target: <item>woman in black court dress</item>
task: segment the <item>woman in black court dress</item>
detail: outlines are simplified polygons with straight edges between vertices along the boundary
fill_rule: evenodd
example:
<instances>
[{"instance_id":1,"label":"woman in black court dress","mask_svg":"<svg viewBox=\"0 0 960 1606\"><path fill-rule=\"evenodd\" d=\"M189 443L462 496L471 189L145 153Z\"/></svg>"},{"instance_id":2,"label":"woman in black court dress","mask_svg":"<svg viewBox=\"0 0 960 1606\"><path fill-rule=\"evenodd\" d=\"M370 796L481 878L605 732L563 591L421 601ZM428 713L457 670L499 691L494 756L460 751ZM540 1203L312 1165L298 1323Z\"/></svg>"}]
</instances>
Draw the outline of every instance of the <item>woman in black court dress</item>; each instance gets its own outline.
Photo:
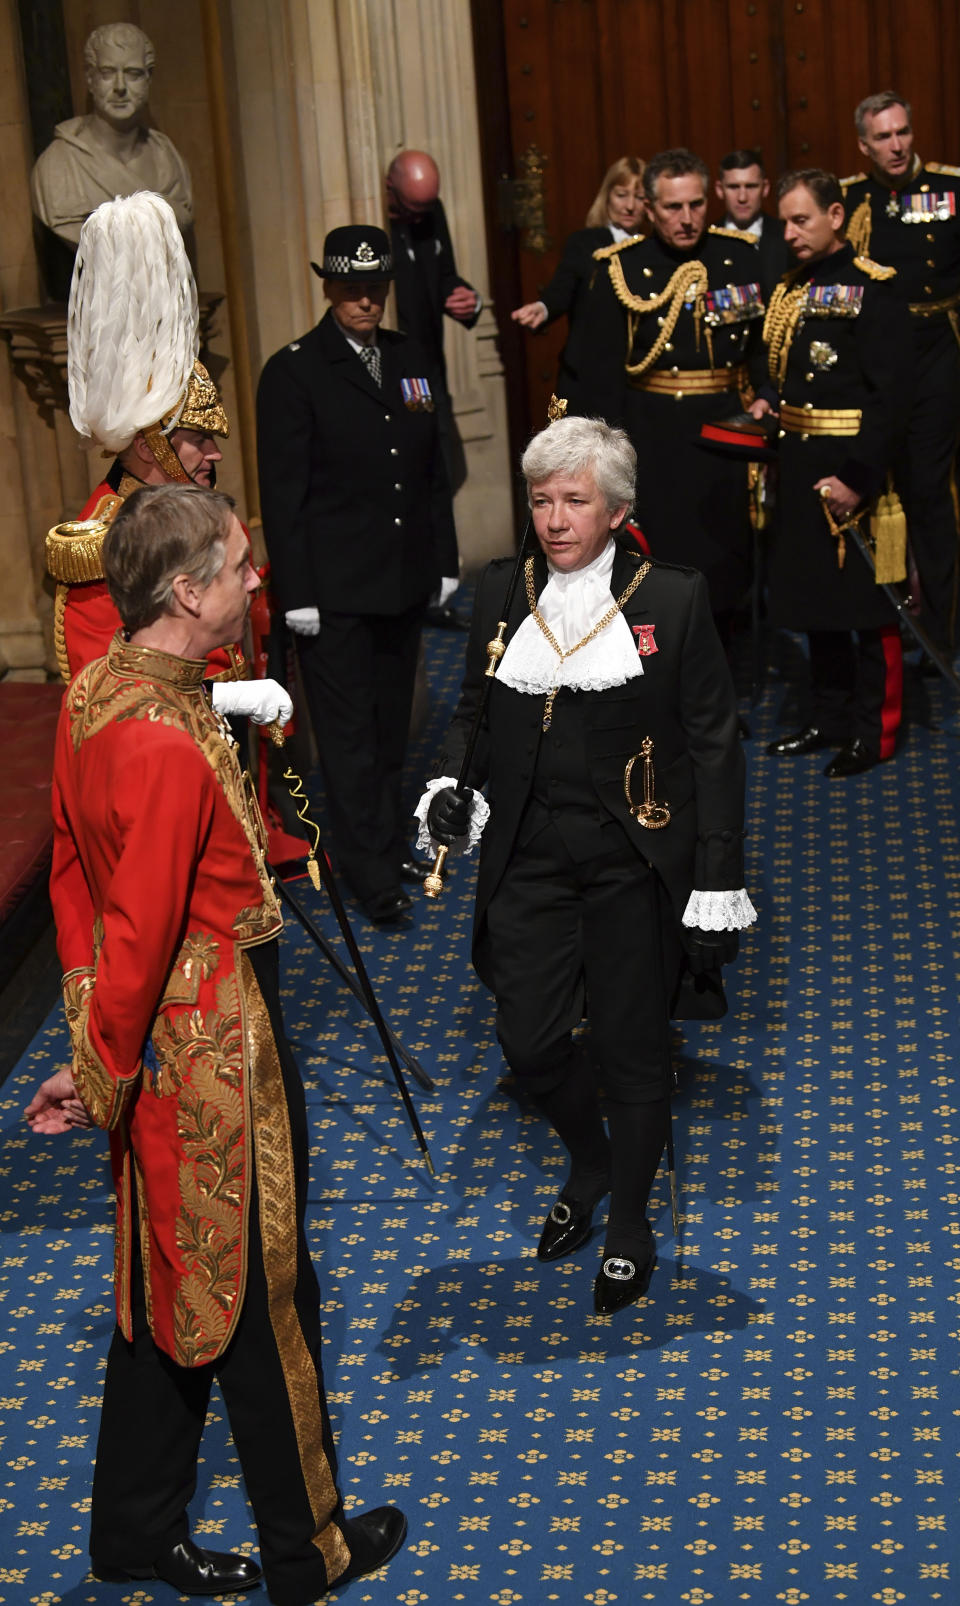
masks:
<instances>
[{"instance_id":1,"label":"woman in black court dress","mask_svg":"<svg viewBox=\"0 0 960 1606\"><path fill-rule=\"evenodd\" d=\"M568 236L558 268L538 299L512 311L511 319L533 332L566 315L568 319L568 337L560 357L556 393L568 399L571 412L590 413L594 410L580 380L581 355L590 341L590 292L597 264L592 254L596 249L642 232L644 162L640 157L622 156L608 169L586 217L585 227Z\"/></svg>"}]
</instances>

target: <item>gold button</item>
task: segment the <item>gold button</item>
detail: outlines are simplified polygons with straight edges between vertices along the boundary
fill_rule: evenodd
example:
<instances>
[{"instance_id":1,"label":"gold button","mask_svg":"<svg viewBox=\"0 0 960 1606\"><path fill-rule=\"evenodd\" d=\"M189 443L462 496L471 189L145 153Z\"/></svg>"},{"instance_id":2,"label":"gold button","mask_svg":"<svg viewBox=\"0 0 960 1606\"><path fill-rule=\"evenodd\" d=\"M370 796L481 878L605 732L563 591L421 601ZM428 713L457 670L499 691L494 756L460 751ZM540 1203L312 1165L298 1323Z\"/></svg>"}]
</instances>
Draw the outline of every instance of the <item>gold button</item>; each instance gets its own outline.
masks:
<instances>
[{"instance_id":1,"label":"gold button","mask_svg":"<svg viewBox=\"0 0 960 1606\"><path fill-rule=\"evenodd\" d=\"M924 286L924 293L931 295L933 294L933 289L929 286Z\"/></svg>"},{"instance_id":2,"label":"gold button","mask_svg":"<svg viewBox=\"0 0 960 1606\"><path fill-rule=\"evenodd\" d=\"M929 231L926 235L927 241L932 243L935 239L935 234Z\"/></svg>"},{"instance_id":3,"label":"gold button","mask_svg":"<svg viewBox=\"0 0 960 1606\"><path fill-rule=\"evenodd\" d=\"M653 270L648 267L644 267L643 272L644 277L648 277L648 278L653 276Z\"/></svg>"},{"instance_id":4,"label":"gold button","mask_svg":"<svg viewBox=\"0 0 960 1606\"><path fill-rule=\"evenodd\" d=\"M662 327L665 321L664 317L661 316L657 318L657 323L658 327Z\"/></svg>"},{"instance_id":5,"label":"gold button","mask_svg":"<svg viewBox=\"0 0 960 1606\"><path fill-rule=\"evenodd\" d=\"M927 259L926 265L933 268L936 264L934 259Z\"/></svg>"},{"instance_id":6,"label":"gold button","mask_svg":"<svg viewBox=\"0 0 960 1606\"><path fill-rule=\"evenodd\" d=\"M804 404L805 410L809 411L813 411L813 403L808 401Z\"/></svg>"},{"instance_id":7,"label":"gold button","mask_svg":"<svg viewBox=\"0 0 960 1606\"><path fill-rule=\"evenodd\" d=\"M809 440L810 437L808 432L801 432L801 439L805 441Z\"/></svg>"},{"instance_id":8,"label":"gold button","mask_svg":"<svg viewBox=\"0 0 960 1606\"><path fill-rule=\"evenodd\" d=\"M678 390L675 394L675 399L678 401L683 399L684 393L682 390Z\"/></svg>"},{"instance_id":9,"label":"gold button","mask_svg":"<svg viewBox=\"0 0 960 1606\"><path fill-rule=\"evenodd\" d=\"M779 438L784 438L786 434L786 430L781 428L778 432Z\"/></svg>"},{"instance_id":10,"label":"gold button","mask_svg":"<svg viewBox=\"0 0 960 1606\"><path fill-rule=\"evenodd\" d=\"M807 383L813 382L814 378L814 373L811 371L806 373L805 379Z\"/></svg>"},{"instance_id":11,"label":"gold button","mask_svg":"<svg viewBox=\"0 0 960 1606\"><path fill-rule=\"evenodd\" d=\"M929 185L925 184L921 184L920 189L921 193L927 193L929 190Z\"/></svg>"},{"instance_id":12,"label":"gold button","mask_svg":"<svg viewBox=\"0 0 960 1606\"><path fill-rule=\"evenodd\" d=\"M672 342L666 342L664 347L665 351L672 351L674 348Z\"/></svg>"},{"instance_id":13,"label":"gold button","mask_svg":"<svg viewBox=\"0 0 960 1606\"><path fill-rule=\"evenodd\" d=\"M724 259L724 266L732 266L733 264L732 259Z\"/></svg>"},{"instance_id":14,"label":"gold button","mask_svg":"<svg viewBox=\"0 0 960 1606\"><path fill-rule=\"evenodd\" d=\"M679 374L679 369L676 365L671 368L671 374L675 376Z\"/></svg>"}]
</instances>

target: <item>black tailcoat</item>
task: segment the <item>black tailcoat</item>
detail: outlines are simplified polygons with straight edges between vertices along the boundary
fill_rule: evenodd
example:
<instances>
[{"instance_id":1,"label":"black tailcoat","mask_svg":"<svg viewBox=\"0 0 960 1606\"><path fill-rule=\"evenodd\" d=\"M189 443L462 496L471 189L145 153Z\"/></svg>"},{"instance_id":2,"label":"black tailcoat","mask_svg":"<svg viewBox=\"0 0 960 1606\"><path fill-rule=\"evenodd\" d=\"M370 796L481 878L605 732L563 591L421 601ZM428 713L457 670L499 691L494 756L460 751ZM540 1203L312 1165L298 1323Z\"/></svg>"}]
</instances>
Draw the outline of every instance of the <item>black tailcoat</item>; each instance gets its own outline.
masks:
<instances>
[{"instance_id":1,"label":"black tailcoat","mask_svg":"<svg viewBox=\"0 0 960 1606\"><path fill-rule=\"evenodd\" d=\"M791 345L780 403L819 409L861 409L862 421L855 437L786 433L780 437L778 510L769 568L770 607L773 620L784 628L803 631L871 629L893 622L895 611L850 540L843 569L838 566L836 540L830 535L818 493L812 488L819 479L835 475L867 500L881 491L906 430L912 381L911 339L905 310L892 280L878 281L857 266L851 246L792 274L792 283L862 286L863 298L856 316L821 306L802 319Z\"/></svg>"},{"instance_id":2,"label":"black tailcoat","mask_svg":"<svg viewBox=\"0 0 960 1606\"><path fill-rule=\"evenodd\" d=\"M436 412L407 410L401 391L401 378L425 378L435 392L438 375L419 345L391 331L379 331L383 385L376 384L328 311L320 324L270 357L261 376L257 397L258 455L264 533L271 562L272 580L282 610L316 605L320 610L353 615L398 615L429 596L443 577L458 574L458 557L448 482L439 443Z\"/></svg>"},{"instance_id":3,"label":"black tailcoat","mask_svg":"<svg viewBox=\"0 0 960 1606\"><path fill-rule=\"evenodd\" d=\"M583 705L589 768L599 818L619 821L636 851L660 875L678 925L692 889L727 890L743 887L744 768L733 683L711 615L702 575L656 562L623 609L628 625L652 625L657 651L643 658L643 676L601 692L561 691L559 697L574 697ZM517 692L494 679L469 784L488 787L491 815L482 837L475 919L474 961L482 978L489 984L489 960L485 950L485 911L515 849L521 821L530 797L540 738L545 698ZM496 560L485 570L478 587L460 699L447 739L439 772L457 775L480 694L487 660L485 645L496 633L513 560ZM624 769L646 735L653 739L657 799L668 801L672 820L663 830L639 827L628 811L624 790ZM618 539L610 589L619 597L644 559L630 539ZM529 609L522 583L514 597L507 636L508 643ZM536 556L535 585L538 596L548 580L545 558ZM632 779L633 797L640 799L642 764L636 763Z\"/></svg>"},{"instance_id":4,"label":"black tailcoat","mask_svg":"<svg viewBox=\"0 0 960 1606\"><path fill-rule=\"evenodd\" d=\"M584 357L579 378L591 406L573 405L574 412L600 411L602 417L627 429L638 456L635 516L657 558L698 568L707 576L712 606L718 612L736 605L750 583L751 545L746 466L699 447L700 426L742 411L743 401L737 391L676 395L651 392L633 385L624 363L638 364L660 336L664 310L633 314L633 346L627 350L629 312L616 297L608 262L606 273L597 276L591 294L591 349ZM701 262L711 292L760 284L761 269L757 243L723 230L708 229L692 252L676 252L654 235L622 246L616 253L629 293L646 301L664 291L677 269L686 262ZM746 367L756 369L760 355L761 299L746 300L741 293L734 307L711 327L705 318L698 326L692 305L682 308L668 345L650 366L649 373Z\"/></svg>"}]
</instances>

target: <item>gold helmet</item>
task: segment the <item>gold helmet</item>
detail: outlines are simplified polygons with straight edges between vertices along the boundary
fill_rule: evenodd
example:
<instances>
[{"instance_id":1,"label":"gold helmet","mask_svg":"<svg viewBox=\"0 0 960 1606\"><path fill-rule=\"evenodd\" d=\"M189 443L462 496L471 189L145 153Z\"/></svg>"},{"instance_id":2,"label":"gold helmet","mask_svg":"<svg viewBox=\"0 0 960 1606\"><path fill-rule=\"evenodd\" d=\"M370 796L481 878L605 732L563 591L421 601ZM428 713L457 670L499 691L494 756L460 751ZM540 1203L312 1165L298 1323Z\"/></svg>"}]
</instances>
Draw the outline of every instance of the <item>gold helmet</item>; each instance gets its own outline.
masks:
<instances>
[{"instance_id":1,"label":"gold helmet","mask_svg":"<svg viewBox=\"0 0 960 1606\"><path fill-rule=\"evenodd\" d=\"M167 413L163 419L144 428L142 434L160 467L171 480L189 483L191 478L183 467L169 438L175 429L190 429L205 434L229 438L229 425L221 395L203 364L197 359L194 363L188 381L183 405Z\"/></svg>"}]
</instances>

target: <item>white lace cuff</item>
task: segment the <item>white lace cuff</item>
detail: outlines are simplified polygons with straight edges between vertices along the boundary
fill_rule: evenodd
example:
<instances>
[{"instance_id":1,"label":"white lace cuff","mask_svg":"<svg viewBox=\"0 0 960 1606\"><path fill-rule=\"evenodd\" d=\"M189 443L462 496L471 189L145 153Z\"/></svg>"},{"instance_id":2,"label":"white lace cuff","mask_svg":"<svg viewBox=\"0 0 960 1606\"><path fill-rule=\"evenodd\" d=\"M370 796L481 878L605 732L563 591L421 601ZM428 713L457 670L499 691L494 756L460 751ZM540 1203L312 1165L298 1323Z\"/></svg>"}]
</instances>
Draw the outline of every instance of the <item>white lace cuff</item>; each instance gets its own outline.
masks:
<instances>
[{"instance_id":1,"label":"white lace cuff","mask_svg":"<svg viewBox=\"0 0 960 1606\"><path fill-rule=\"evenodd\" d=\"M434 793L444 788L455 788L457 784L456 777L443 776L429 781L426 789L413 812L419 823L419 831L415 848L420 852L436 854L439 845L430 833L427 824L427 812ZM463 851L469 853L479 841L484 827L489 817L490 809L486 800L475 788L472 795L468 835L465 841L461 839L454 844L450 852Z\"/></svg>"},{"instance_id":2,"label":"white lace cuff","mask_svg":"<svg viewBox=\"0 0 960 1606\"><path fill-rule=\"evenodd\" d=\"M757 914L744 887L738 890L716 891L692 891L682 918L682 924L686 927L694 927L708 931L742 931L757 921Z\"/></svg>"}]
</instances>

